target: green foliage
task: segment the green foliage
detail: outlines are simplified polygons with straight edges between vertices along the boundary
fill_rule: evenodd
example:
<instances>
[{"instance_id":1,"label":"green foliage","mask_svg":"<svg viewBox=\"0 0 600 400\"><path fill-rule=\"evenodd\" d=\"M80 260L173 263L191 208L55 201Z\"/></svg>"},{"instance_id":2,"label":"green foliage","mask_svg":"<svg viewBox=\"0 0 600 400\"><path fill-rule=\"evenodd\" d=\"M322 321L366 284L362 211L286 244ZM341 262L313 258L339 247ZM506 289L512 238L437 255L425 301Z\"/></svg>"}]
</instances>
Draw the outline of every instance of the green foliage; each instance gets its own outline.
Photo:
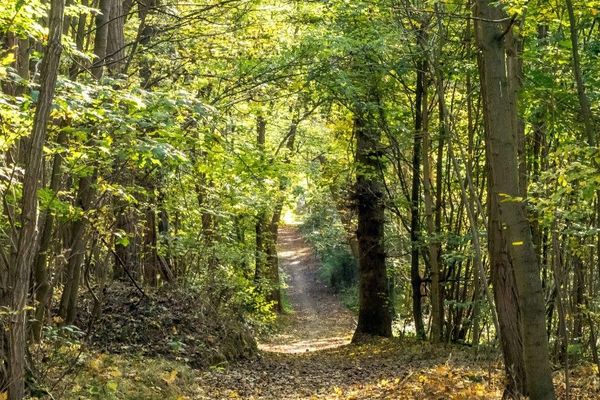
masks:
<instances>
[{"instance_id":1,"label":"green foliage","mask_svg":"<svg viewBox=\"0 0 600 400\"><path fill-rule=\"evenodd\" d=\"M319 273L322 280L336 291L343 291L357 284L357 262L352 255L348 246L346 234L335 209L327 200L314 198L309 204L310 212L305 217L301 229L307 239L316 250L321 262ZM357 295L356 291L351 291L354 295Z\"/></svg>"}]
</instances>

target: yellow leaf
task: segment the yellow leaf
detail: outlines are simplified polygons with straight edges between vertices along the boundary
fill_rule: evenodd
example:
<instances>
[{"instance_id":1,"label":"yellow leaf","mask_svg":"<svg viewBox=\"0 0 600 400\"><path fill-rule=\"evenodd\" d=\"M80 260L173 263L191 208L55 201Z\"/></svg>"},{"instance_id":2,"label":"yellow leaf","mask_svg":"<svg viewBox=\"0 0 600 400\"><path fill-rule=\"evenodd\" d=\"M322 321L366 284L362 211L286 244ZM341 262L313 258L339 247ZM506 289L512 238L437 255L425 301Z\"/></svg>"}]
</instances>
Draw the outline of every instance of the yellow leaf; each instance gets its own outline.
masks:
<instances>
[{"instance_id":1,"label":"yellow leaf","mask_svg":"<svg viewBox=\"0 0 600 400\"><path fill-rule=\"evenodd\" d=\"M108 374L112 377L115 378L121 377L122 375L121 371L119 369L115 368L114 368L110 370Z\"/></svg>"},{"instance_id":2,"label":"yellow leaf","mask_svg":"<svg viewBox=\"0 0 600 400\"><path fill-rule=\"evenodd\" d=\"M511 245L516 246L521 246L525 243L522 241L515 241L511 243L513 244Z\"/></svg>"},{"instance_id":3,"label":"yellow leaf","mask_svg":"<svg viewBox=\"0 0 600 400\"><path fill-rule=\"evenodd\" d=\"M0 393L0 400L7 400L8 398L8 392L4 392Z\"/></svg>"},{"instance_id":4,"label":"yellow leaf","mask_svg":"<svg viewBox=\"0 0 600 400\"><path fill-rule=\"evenodd\" d=\"M107 389L112 392L116 392L118 388L118 383L113 381L108 381L106 385Z\"/></svg>"},{"instance_id":5,"label":"yellow leaf","mask_svg":"<svg viewBox=\"0 0 600 400\"><path fill-rule=\"evenodd\" d=\"M169 385L173 384L177 377L177 370L173 370L169 373L165 374L162 376L162 380Z\"/></svg>"},{"instance_id":6,"label":"yellow leaf","mask_svg":"<svg viewBox=\"0 0 600 400\"><path fill-rule=\"evenodd\" d=\"M15 62L16 60L14 53L10 52L1 60L2 65L8 66ZM0 397L1 400L2 398L3 397ZM1 396L1 393L0 395ZM6 395L7 397L7 394Z\"/></svg>"},{"instance_id":7,"label":"yellow leaf","mask_svg":"<svg viewBox=\"0 0 600 400\"><path fill-rule=\"evenodd\" d=\"M103 364L103 361L101 357L99 357L89 361L88 364L89 368L96 371L100 370Z\"/></svg>"}]
</instances>

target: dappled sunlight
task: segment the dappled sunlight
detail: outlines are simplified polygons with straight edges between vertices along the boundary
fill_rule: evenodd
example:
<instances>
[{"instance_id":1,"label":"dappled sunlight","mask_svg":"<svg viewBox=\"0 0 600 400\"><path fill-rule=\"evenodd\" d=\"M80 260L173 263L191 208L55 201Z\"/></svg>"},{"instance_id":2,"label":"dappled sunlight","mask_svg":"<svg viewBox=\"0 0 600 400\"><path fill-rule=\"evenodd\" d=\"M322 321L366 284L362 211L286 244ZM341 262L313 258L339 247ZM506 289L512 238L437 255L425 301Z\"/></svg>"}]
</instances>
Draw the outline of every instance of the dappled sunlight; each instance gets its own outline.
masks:
<instances>
[{"instance_id":1,"label":"dappled sunlight","mask_svg":"<svg viewBox=\"0 0 600 400\"><path fill-rule=\"evenodd\" d=\"M478 361L468 349L452 346L436 346L414 340L378 339L362 345L346 345L314 352L299 351L291 354L265 353L261 359L246 362L233 369L206 375L207 398L216 399L226 398L291 400L295 399L358 400L392 399L489 400L502 398L503 374L501 363L493 355L485 354Z\"/></svg>"},{"instance_id":2,"label":"dappled sunlight","mask_svg":"<svg viewBox=\"0 0 600 400\"><path fill-rule=\"evenodd\" d=\"M301 353L322 350L334 348L350 344L351 336L346 336L344 337L330 337L311 339L296 341L280 344L269 343L267 344L259 344L259 349L264 351L286 353L294 354L295 353Z\"/></svg>"},{"instance_id":3,"label":"dappled sunlight","mask_svg":"<svg viewBox=\"0 0 600 400\"><path fill-rule=\"evenodd\" d=\"M298 217L291 208L286 208L283 214L282 219L285 225L289 225L290 226L295 225L299 225L300 221Z\"/></svg>"}]
</instances>

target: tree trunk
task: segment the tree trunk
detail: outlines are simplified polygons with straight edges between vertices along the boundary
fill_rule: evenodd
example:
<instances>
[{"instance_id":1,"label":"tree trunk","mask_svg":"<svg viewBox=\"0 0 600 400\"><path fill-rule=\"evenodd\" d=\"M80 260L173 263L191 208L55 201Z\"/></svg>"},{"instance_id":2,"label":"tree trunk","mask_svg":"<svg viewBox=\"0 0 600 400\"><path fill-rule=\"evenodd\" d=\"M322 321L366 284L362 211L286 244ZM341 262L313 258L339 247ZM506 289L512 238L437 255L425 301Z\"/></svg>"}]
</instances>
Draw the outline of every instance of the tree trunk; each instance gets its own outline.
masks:
<instances>
[{"instance_id":1,"label":"tree trunk","mask_svg":"<svg viewBox=\"0 0 600 400\"><path fill-rule=\"evenodd\" d=\"M48 121L54 95L59 64L62 48L61 44L64 10L64 0L52 0L50 5L48 42L42 61L40 77L40 90L29 145L29 149L22 190L21 215L20 221L21 227L18 236L18 241L9 266L8 281L10 296L9 309L15 312L9 317L8 326L9 369L8 384L8 400L21 400L24 396L24 389L26 342L26 329L27 313L26 309L30 278L37 239L37 220L38 202L37 195L43 160L43 148L46 138Z\"/></svg>"},{"instance_id":2,"label":"tree trunk","mask_svg":"<svg viewBox=\"0 0 600 400\"><path fill-rule=\"evenodd\" d=\"M283 194L281 200L278 200L274 211L265 233L267 233L265 243L266 267L266 277L268 278L271 288L267 296L267 300L274 302L275 311L279 312L283 311L281 298L280 283L279 268L277 248L278 234L279 223L283 206Z\"/></svg>"},{"instance_id":3,"label":"tree trunk","mask_svg":"<svg viewBox=\"0 0 600 400\"><path fill-rule=\"evenodd\" d=\"M565 0L569 17L570 27L570 37L572 49L572 67L577 90L578 99L579 103L581 116L584 127L584 136L589 146L594 146L596 143L596 135L592 121L592 117L589 98L587 96L581 70L578 42L578 35L572 0Z\"/></svg>"},{"instance_id":4,"label":"tree trunk","mask_svg":"<svg viewBox=\"0 0 600 400\"><path fill-rule=\"evenodd\" d=\"M543 295L538 263L533 244L530 225L527 216L519 185L519 165L517 157L517 133L513 123L517 109L510 92L510 87L507 74L506 53L506 37L511 29L512 21L503 23L493 21L506 20L506 14L489 0L477 0L475 14L477 18L477 40L480 51L480 73L486 133L486 144L489 172L489 192L491 201L499 205L499 224L497 230L504 239L512 262L522 321L523 356L524 360L527 393L532 399L543 400L555 398L550 365L545 324Z\"/></svg>"},{"instance_id":5,"label":"tree trunk","mask_svg":"<svg viewBox=\"0 0 600 400\"><path fill-rule=\"evenodd\" d=\"M94 52L95 58L91 70L95 79L99 79L103 76L104 66L106 63L108 36L108 30L110 18L110 13L113 0L99 0L99 7L100 13L96 14L95 21L96 30L94 40Z\"/></svg>"},{"instance_id":6,"label":"tree trunk","mask_svg":"<svg viewBox=\"0 0 600 400\"><path fill-rule=\"evenodd\" d=\"M427 63L424 58L417 63L416 91L415 97L415 126L413 148L412 171L411 215L410 235L411 239L411 276L413 320L414 318L416 336L421 339L425 339L425 331L422 312L421 291L422 279L419 268L420 238L419 206L420 198L420 173L423 120L423 99L425 91L425 74L427 67ZM418 38L420 45L423 40L423 27L418 32Z\"/></svg>"},{"instance_id":7,"label":"tree trunk","mask_svg":"<svg viewBox=\"0 0 600 400\"><path fill-rule=\"evenodd\" d=\"M65 283L60 303L59 314L62 317L65 324L72 324L75 320L77 309L78 291L81 278L81 271L86 249L86 234L87 222L84 215L78 220L74 221L71 225L71 240L69 244ZM84 214L89 210L95 194L95 186L97 178L97 171L94 171L93 175L80 178L76 202L78 207L82 210Z\"/></svg>"},{"instance_id":8,"label":"tree trunk","mask_svg":"<svg viewBox=\"0 0 600 400\"><path fill-rule=\"evenodd\" d=\"M383 185L381 173L380 132L372 125L372 117L368 111L357 106L354 117L354 129L356 137L356 202L358 213L358 223L357 236L359 247L359 307L358 324L353 337L353 342L360 341L364 335L371 335L387 337L392 336L391 323L391 316L389 304L388 281L385 260L384 237L384 200Z\"/></svg>"},{"instance_id":9,"label":"tree trunk","mask_svg":"<svg viewBox=\"0 0 600 400\"><path fill-rule=\"evenodd\" d=\"M40 341L42 334L42 329L45 316L45 312L50 299L50 285L47 267L48 254L47 253L50 247L54 223L54 218L50 213L46 212L41 217L41 221L39 225L41 229L39 245L33 264L35 282L35 286L34 290L36 302L35 309L35 317L32 323L32 333L35 341ZM60 186L61 176L61 170L63 158L60 152L54 155L53 164L49 188L53 195L57 195ZM58 135L57 144L62 146L66 141L66 133L62 132Z\"/></svg>"},{"instance_id":10,"label":"tree trunk","mask_svg":"<svg viewBox=\"0 0 600 400\"><path fill-rule=\"evenodd\" d=\"M444 313L444 303L441 282L440 259L440 251L439 232L436 228L434 210L434 204L432 184L432 176L430 155L431 145L431 140L428 125L428 115L427 90L424 88L422 109L423 111L422 133L423 147L423 192L426 224L428 239L428 256L431 273L431 340L434 342L439 342L443 340Z\"/></svg>"},{"instance_id":11,"label":"tree trunk","mask_svg":"<svg viewBox=\"0 0 600 400\"><path fill-rule=\"evenodd\" d=\"M125 53L124 49L125 45L124 30L125 18L123 4L123 0L111 0L110 17L110 21L108 25L106 59L107 67L111 75L115 76L121 72L125 63Z\"/></svg>"}]
</instances>

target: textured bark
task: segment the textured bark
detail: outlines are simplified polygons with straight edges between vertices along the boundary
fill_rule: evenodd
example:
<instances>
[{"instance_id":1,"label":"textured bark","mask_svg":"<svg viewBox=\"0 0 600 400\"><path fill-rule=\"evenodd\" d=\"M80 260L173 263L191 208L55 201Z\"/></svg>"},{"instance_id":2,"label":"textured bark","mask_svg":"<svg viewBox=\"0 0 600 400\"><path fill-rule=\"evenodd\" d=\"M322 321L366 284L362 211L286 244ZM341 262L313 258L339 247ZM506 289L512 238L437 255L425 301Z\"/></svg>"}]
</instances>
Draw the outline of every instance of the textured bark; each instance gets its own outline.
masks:
<instances>
[{"instance_id":1,"label":"textured bark","mask_svg":"<svg viewBox=\"0 0 600 400\"><path fill-rule=\"evenodd\" d=\"M37 196L42 169L43 157L43 148L46 138L48 121L54 95L62 46L61 42L64 11L64 0L52 0L49 15L49 30L48 43L45 49L41 67L39 96L35 113L23 183L20 221L21 225L16 248L12 255L8 273L8 287L10 294L9 308L15 312L8 319L8 346L9 350L8 387L8 400L21 400L24 396L24 388L26 344L27 299L29 292L29 284L38 233L37 222L38 201Z\"/></svg>"},{"instance_id":2,"label":"textured bark","mask_svg":"<svg viewBox=\"0 0 600 400\"><path fill-rule=\"evenodd\" d=\"M382 176L381 177L380 133L372 124L372 116L358 105L354 117L354 130L356 138L356 201L358 216L358 223L357 236L359 247L359 307L358 324L353 338L353 342L360 341L364 335L370 335L388 337L392 336L391 325L391 314L389 306L388 281L385 261L384 238L384 198Z\"/></svg>"},{"instance_id":3,"label":"textured bark","mask_svg":"<svg viewBox=\"0 0 600 400\"><path fill-rule=\"evenodd\" d=\"M499 206L498 218L500 234L504 238L508 253L512 262L522 321L523 357L524 361L527 393L532 399L543 400L555 398L551 372L545 324L543 294L538 264L524 202L520 197L521 193L519 182L519 165L517 157L517 132L513 122L517 111L507 74L507 51L506 38L511 29L512 21L507 21L505 13L488 0L477 0L475 14L478 19L477 23L476 36L480 52L480 72L486 132L486 146L488 161L490 199ZM501 20L506 22L491 22Z\"/></svg>"},{"instance_id":4,"label":"textured bark","mask_svg":"<svg viewBox=\"0 0 600 400\"><path fill-rule=\"evenodd\" d=\"M95 22L96 30L94 40L94 51L95 59L92 68L92 74L96 79L100 79L102 77L107 54L108 30L111 9L113 0L99 0L99 7L100 13L96 15Z\"/></svg>"},{"instance_id":5,"label":"textured bark","mask_svg":"<svg viewBox=\"0 0 600 400\"><path fill-rule=\"evenodd\" d=\"M523 343L521 337L521 320L519 311L517 289L512 265L506 247L499 220L499 208L496 197L491 196L491 192L488 196L488 248L494 297L498 318L500 338L507 378L507 386L505 390L505 397L517 398L521 394L526 393L526 378L523 354Z\"/></svg>"},{"instance_id":6,"label":"textured bark","mask_svg":"<svg viewBox=\"0 0 600 400\"><path fill-rule=\"evenodd\" d=\"M110 21L108 25L106 59L106 64L110 74L114 76L119 74L123 69L126 60L124 48L125 47L124 28L125 20L124 9L122 0L111 0L110 13Z\"/></svg>"}]
</instances>

